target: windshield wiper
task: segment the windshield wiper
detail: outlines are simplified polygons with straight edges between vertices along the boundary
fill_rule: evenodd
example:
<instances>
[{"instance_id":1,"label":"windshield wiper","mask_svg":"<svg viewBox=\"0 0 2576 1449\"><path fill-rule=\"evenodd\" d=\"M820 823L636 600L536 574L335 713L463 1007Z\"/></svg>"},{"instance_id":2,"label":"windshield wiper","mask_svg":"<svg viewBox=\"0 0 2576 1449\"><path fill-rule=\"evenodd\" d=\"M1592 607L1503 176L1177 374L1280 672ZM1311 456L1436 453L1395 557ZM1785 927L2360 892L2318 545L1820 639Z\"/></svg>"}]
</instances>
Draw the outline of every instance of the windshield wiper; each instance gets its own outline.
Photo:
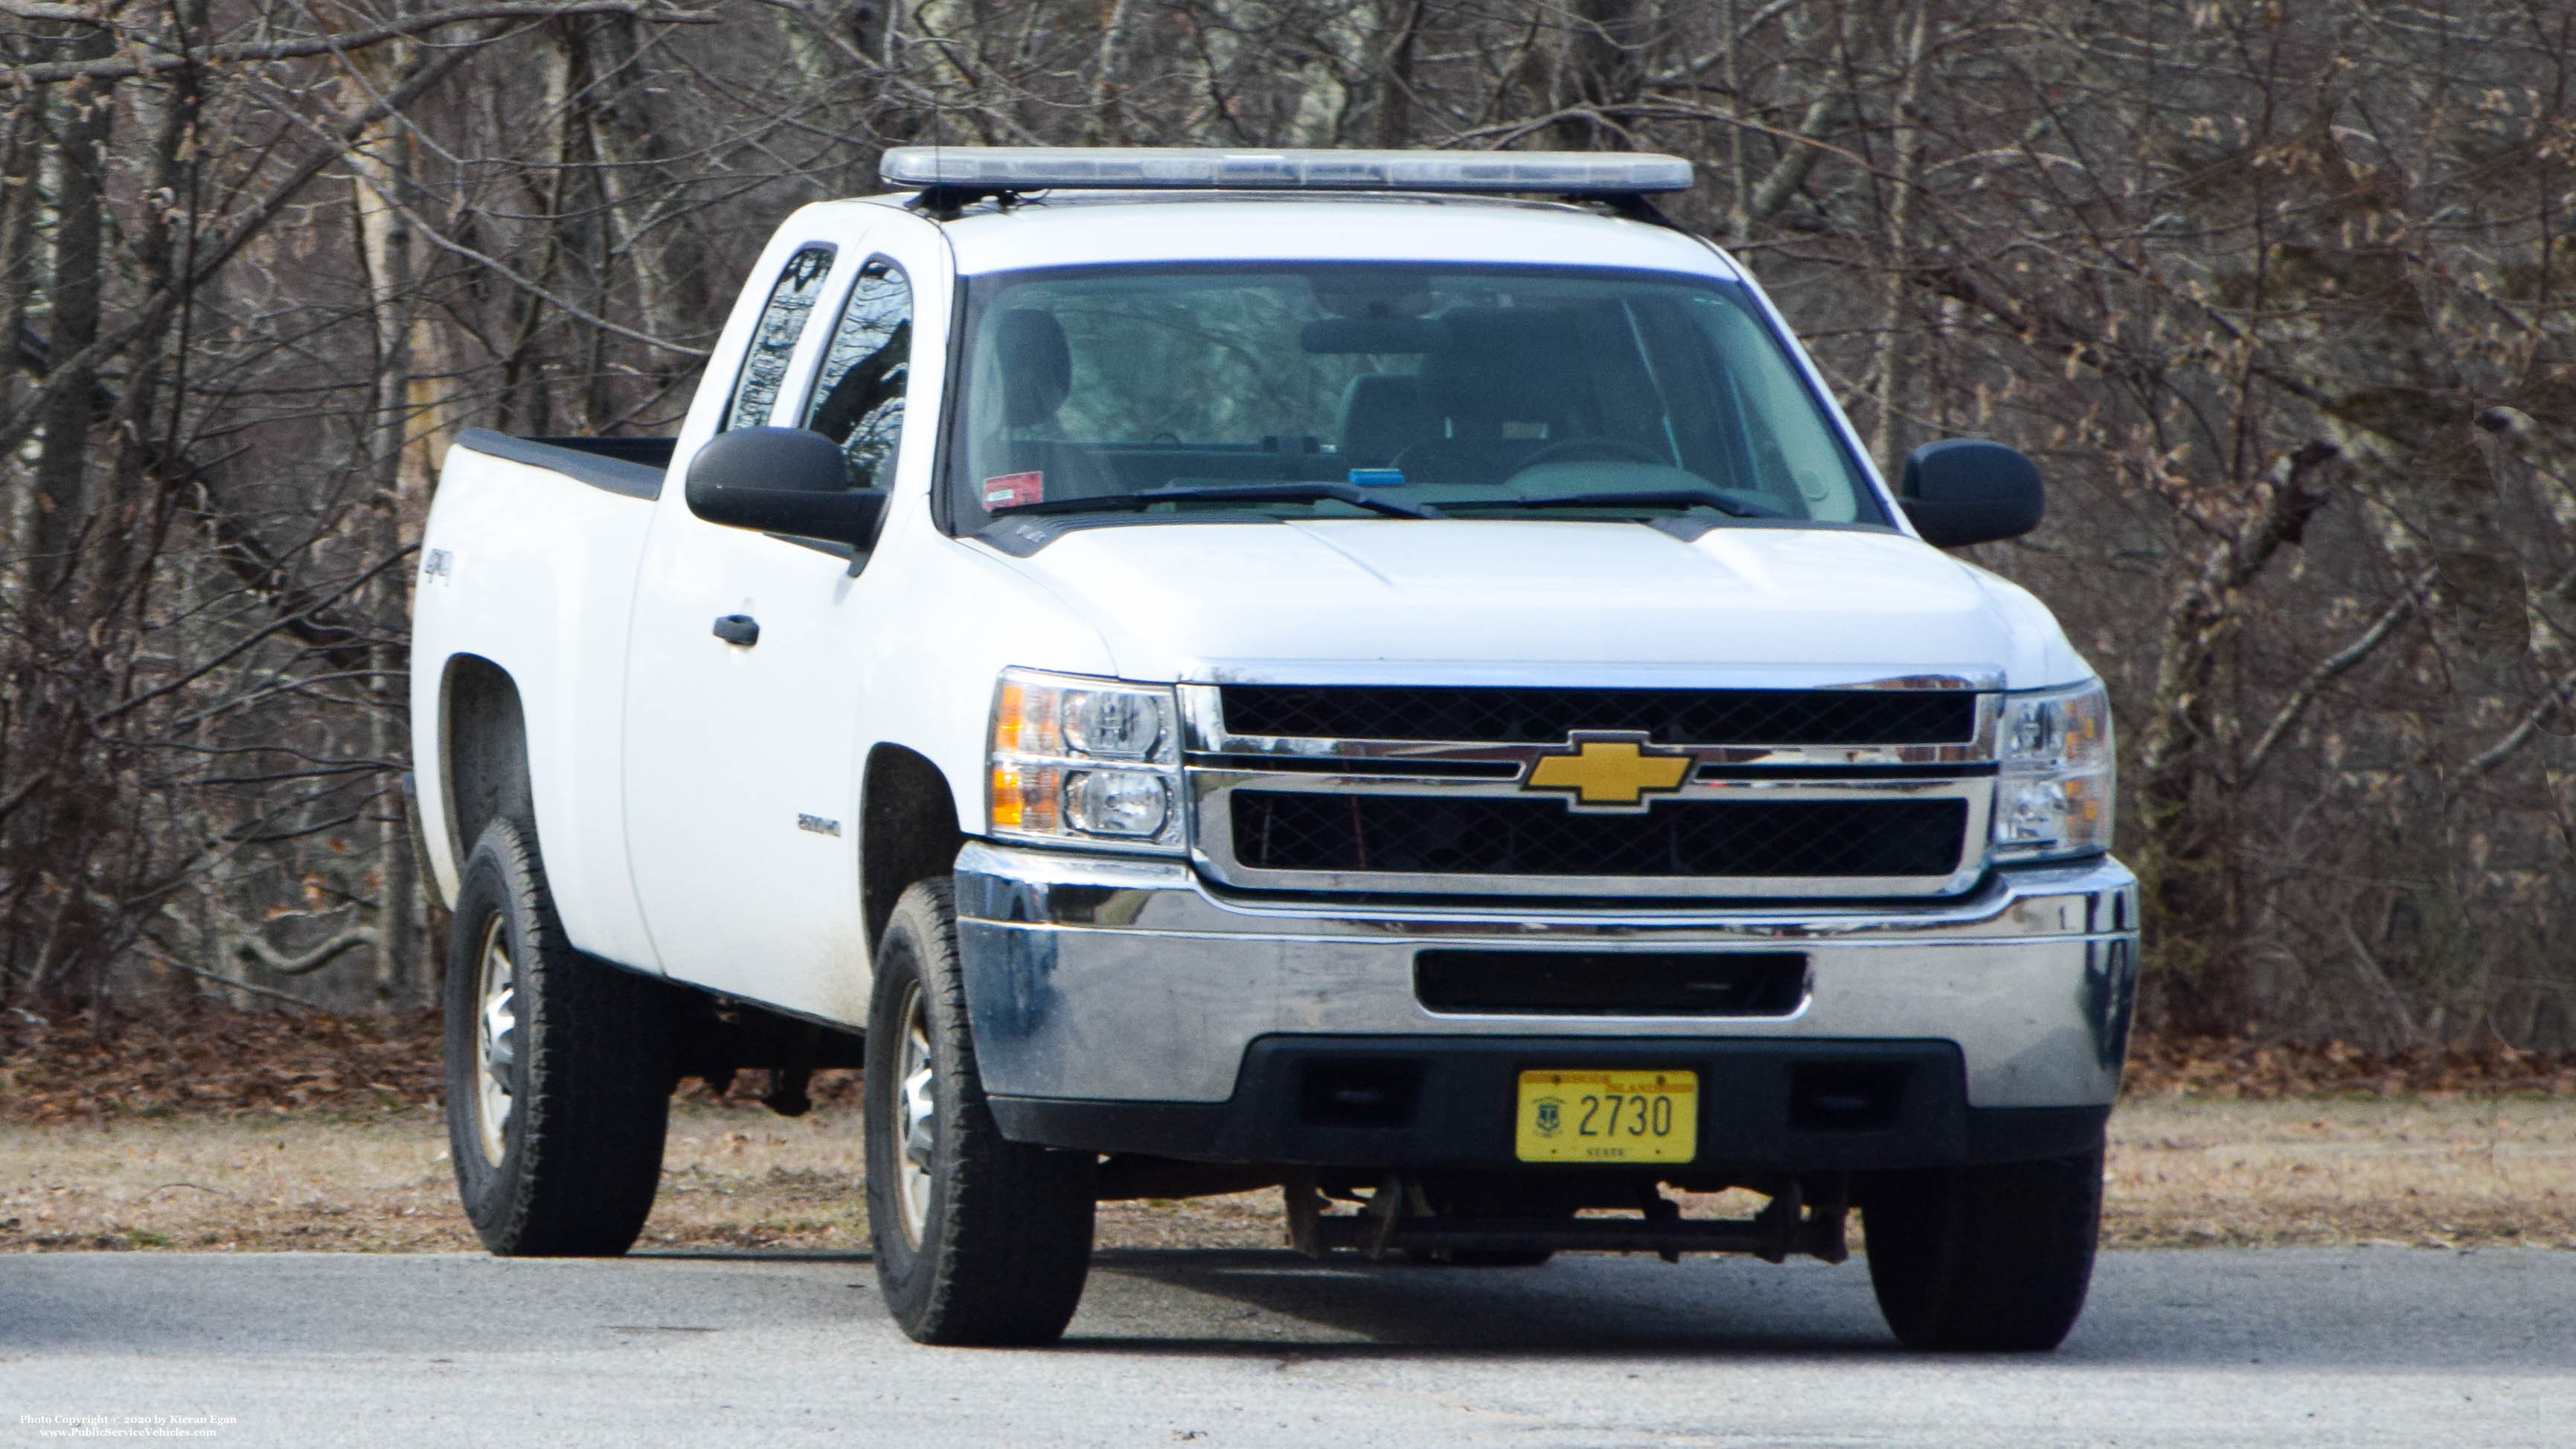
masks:
<instances>
[{"instance_id":1,"label":"windshield wiper","mask_svg":"<svg viewBox=\"0 0 2576 1449\"><path fill-rule=\"evenodd\" d=\"M1259 482L1229 485L1177 485L1138 492L1000 505L989 509L990 514L1038 515L1104 511L1139 511L1158 502L1295 502L1338 501L1386 516L1424 519L1441 517L1439 511L1427 506L1402 503L1349 483L1318 481Z\"/></svg>"},{"instance_id":2,"label":"windshield wiper","mask_svg":"<svg viewBox=\"0 0 2576 1449\"><path fill-rule=\"evenodd\" d=\"M1668 488L1664 489L1611 490L1574 494L1531 496L1510 495L1476 499L1454 499L1447 502L1447 509L1522 508L1704 506L1738 518L1783 518L1792 516L1780 510L1748 501L1716 489Z\"/></svg>"}]
</instances>

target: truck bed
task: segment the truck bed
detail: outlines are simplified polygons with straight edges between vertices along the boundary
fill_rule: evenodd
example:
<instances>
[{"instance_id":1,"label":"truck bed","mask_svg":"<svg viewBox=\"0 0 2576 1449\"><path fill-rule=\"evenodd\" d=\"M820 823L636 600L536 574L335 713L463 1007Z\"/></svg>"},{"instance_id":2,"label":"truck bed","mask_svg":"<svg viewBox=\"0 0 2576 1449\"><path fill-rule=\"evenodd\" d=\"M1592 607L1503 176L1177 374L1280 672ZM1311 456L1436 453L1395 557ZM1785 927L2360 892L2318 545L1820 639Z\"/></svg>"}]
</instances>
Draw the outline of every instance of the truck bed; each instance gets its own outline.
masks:
<instances>
[{"instance_id":1,"label":"truck bed","mask_svg":"<svg viewBox=\"0 0 2576 1449\"><path fill-rule=\"evenodd\" d=\"M415 599L415 658L429 665L414 681L414 745L424 802L442 802L421 821L442 896L452 898L456 864L472 847L481 819L457 815L444 776L453 752L439 710L450 670L489 665L514 683L524 723L534 813L558 910L573 943L586 951L639 966L655 963L629 874L620 803L623 680L635 579L674 443L668 438L514 437L484 428L461 431L444 464Z\"/></svg>"},{"instance_id":2,"label":"truck bed","mask_svg":"<svg viewBox=\"0 0 2576 1449\"><path fill-rule=\"evenodd\" d=\"M645 499L658 497L676 440L665 437L514 436L480 428L462 430L456 442L457 447L553 471L610 491Z\"/></svg>"}]
</instances>

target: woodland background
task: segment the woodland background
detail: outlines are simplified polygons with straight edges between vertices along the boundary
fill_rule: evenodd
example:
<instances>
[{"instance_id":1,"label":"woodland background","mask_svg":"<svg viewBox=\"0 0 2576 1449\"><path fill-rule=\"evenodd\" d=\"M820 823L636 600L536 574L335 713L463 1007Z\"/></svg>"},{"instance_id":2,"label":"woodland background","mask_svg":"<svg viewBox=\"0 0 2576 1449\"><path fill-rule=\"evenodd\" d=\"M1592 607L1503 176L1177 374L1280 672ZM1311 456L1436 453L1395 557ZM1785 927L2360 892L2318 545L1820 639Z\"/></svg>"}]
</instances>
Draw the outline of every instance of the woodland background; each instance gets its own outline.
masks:
<instances>
[{"instance_id":1,"label":"woodland background","mask_svg":"<svg viewBox=\"0 0 2576 1449\"><path fill-rule=\"evenodd\" d=\"M2350 1040L2388 1051L2576 1047L2576 832L2576 6L2527 0L1561 0L0 0L0 1006L144 1008L193 996L395 1010L430 999L437 954L403 815L405 622L419 526L453 430L660 433L673 427L747 262L787 208L871 189L878 152L900 142L1659 149L1699 162L1700 186L1668 209L1748 261L1805 334L1884 467L1935 436L1993 435L2038 457L2053 489L2043 529L1975 556L2044 597L2113 686L2124 758L2121 847L2150 883L2148 1025L2161 1031Z\"/></svg>"}]
</instances>

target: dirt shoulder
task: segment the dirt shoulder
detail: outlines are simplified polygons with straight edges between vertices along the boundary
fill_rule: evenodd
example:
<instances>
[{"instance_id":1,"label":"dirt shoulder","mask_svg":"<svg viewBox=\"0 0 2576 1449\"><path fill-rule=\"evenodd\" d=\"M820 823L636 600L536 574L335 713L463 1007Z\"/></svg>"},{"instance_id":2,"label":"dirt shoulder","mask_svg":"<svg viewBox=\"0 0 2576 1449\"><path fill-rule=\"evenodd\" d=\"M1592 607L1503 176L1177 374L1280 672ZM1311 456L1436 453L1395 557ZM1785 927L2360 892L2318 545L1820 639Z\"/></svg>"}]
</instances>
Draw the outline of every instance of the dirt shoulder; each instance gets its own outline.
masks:
<instances>
[{"instance_id":1,"label":"dirt shoulder","mask_svg":"<svg viewBox=\"0 0 2576 1449\"><path fill-rule=\"evenodd\" d=\"M475 1246L456 1204L441 1117L435 1017L238 1013L198 1002L147 1015L50 1020L19 1010L0 1011L0 1250L107 1248L449 1250ZM2105 1221L2107 1241L2122 1246L2388 1243L2427 1246L2506 1244L2576 1248L2576 1057L2459 1049L2377 1056L2342 1045L2140 1039L2132 1056L2128 1098L2113 1117ZM645 1240L657 1245L863 1248L866 1240L855 1073L818 1075L812 1115L782 1120L753 1104L764 1084L751 1072L721 1101L694 1085L675 1105L664 1185ZM1101 1242L1109 1246L1271 1246L1282 1239L1275 1192L1186 1202L1103 1205Z\"/></svg>"},{"instance_id":2,"label":"dirt shoulder","mask_svg":"<svg viewBox=\"0 0 2576 1449\"><path fill-rule=\"evenodd\" d=\"M45 1017L21 1008L0 1009L0 1123L110 1122L173 1116L319 1111L365 1115L435 1104L440 1091L439 1023L435 1011L363 1016L302 1012L234 1012L198 996L155 1010ZM2530 1053L2490 1044L2376 1053L2345 1044L2141 1036L2132 1042L2125 1089L2133 1102L2177 1097L2237 1100L2576 1097L2576 1053ZM855 1073L819 1073L812 1091L818 1103L854 1101ZM733 1087L732 1101L751 1102L764 1088L755 1071Z\"/></svg>"},{"instance_id":3,"label":"dirt shoulder","mask_svg":"<svg viewBox=\"0 0 2576 1449\"><path fill-rule=\"evenodd\" d=\"M2375 1244L2435 1247L2514 1245L2576 1249L2576 1097L2519 1099L2359 1099L2246 1101L2199 1098L2132 1099L2113 1114L2106 1186L2105 1239L2123 1246L2230 1246Z\"/></svg>"},{"instance_id":4,"label":"dirt shoulder","mask_svg":"<svg viewBox=\"0 0 2576 1449\"><path fill-rule=\"evenodd\" d=\"M2131 1100L2113 1116L2105 1239L2114 1246L2360 1244L2448 1247L2508 1244L2576 1249L2576 1099L2251 1101L2180 1098ZM302 1110L0 1126L0 1251L83 1249L442 1251L476 1247L456 1204L443 1126L433 1108L416 1106L361 1112ZM858 1250L866 1246L859 1121L851 1105L835 1102L797 1120L701 1099L676 1105L661 1195L646 1233L646 1244ZM1103 1205L1102 1246L1274 1246L1282 1240L1276 1193L1188 1201Z\"/></svg>"}]
</instances>

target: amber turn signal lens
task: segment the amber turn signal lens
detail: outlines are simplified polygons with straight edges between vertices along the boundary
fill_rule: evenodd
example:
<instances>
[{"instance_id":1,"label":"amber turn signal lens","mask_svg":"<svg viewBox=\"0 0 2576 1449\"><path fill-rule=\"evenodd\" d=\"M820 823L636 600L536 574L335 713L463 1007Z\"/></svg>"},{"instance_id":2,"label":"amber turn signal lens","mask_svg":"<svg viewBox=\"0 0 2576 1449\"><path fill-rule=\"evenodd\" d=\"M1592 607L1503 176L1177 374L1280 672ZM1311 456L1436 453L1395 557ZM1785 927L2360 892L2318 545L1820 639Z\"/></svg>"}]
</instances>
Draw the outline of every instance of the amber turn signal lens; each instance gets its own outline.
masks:
<instances>
[{"instance_id":1,"label":"amber turn signal lens","mask_svg":"<svg viewBox=\"0 0 2576 1449\"><path fill-rule=\"evenodd\" d=\"M1059 828L1060 769L1053 766L995 763L991 773L991 816L995 827L1051 833Z\"/></svg>"}]
</instances>

